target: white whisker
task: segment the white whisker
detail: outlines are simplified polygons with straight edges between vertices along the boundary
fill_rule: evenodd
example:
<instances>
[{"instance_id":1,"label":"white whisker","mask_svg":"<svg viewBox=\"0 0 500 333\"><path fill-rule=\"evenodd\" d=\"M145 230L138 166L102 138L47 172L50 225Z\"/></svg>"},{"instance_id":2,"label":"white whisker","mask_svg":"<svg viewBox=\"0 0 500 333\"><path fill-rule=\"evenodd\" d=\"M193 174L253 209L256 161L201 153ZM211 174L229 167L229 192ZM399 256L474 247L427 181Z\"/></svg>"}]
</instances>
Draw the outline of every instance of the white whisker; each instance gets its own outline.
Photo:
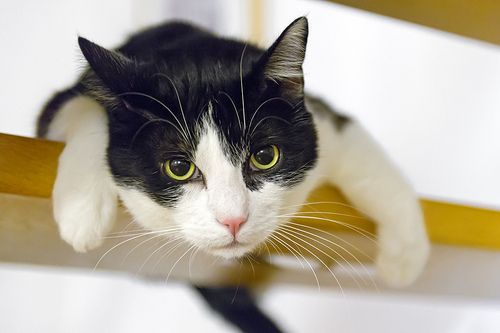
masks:
<instances>
[{"instance_id":1,"label":"white whisker","mask_svg":"<svg viewBox=\"0 0 500 333\"><path fill-rule=\"evenodd\" d=\"M251 130L251 127L254 119L257 114L261 109L264 105L272 101L279 100L287 103L289 102L280 97L274 97L270 98L261 103L254 112L250 120L248 127L249 130Z\"/></svg>"},{"instance_id":2,"label":"white whisker","mask_svg":"<svg viewBox=\"0 0 500 333\"><path fill-rule=\"evenodd\" d=\"M246 124L245 105L244 92L242 66L243 68L243 60L246 49L248 45L249 44L245 44L241 54L239 67L240 75L241 98L242 100L242 108L243 128L243 132L246 132Z\"/></svg>"},{"instance_id":3,"label":"white whisker","mask_svg":"<svg viewBox=\"0 0 500 333\"><path fill-rule=\"evenodd\" d=\"M290 234L281 229L280 230L275 232L282 237L284 237L296 245L300 247L309 253L319 261L330 273L333 277L337 283L342 294L344 297L344 292L339 280L338 279L331 269L313 252L306 247L295 241L284 234L285 233L289 235L291 235ZM318 283L318 289L320 289L319 286L319 280ZM317 275L316 278L317 280Z\"/></svg>"},{"instance_id":4,"label":"white whisker","mask_svg":"<svg viewBox=\"0 0 500 333\"><path fill-rule=\"evenodd\" d=\"M291 215L281 215L276 217L283 218L293 218L308 219L312 220L329 222L333 223L338 224L356 232L365 238L376 244L379 242L375 239L373 234L363 229L347 223L340 221L332 219L328 219L319 217L315 217L302 215L289 214Z\"/></svg>"},{"instance_id":5,"label":"white whisker","mask_svg":"<svg viewBox=\"0 0 500 333\"><path fill-rule=\"evenodd\" d=\"M241 130L242 130L242 126L239 114L233 99L232 99L230 95L223 91L220 91L219 94L222 94L228 98L232 105L236 115L240 129Z\"/></svg>"},{"instance_id":6,"label":"white whisker","mask_svg":"<svg viewBox=\"0 0 500 333\"><path fill-rule=\"evenodd\" d=\"M173 116L180 128L179 133L180 131L183 135L186 141L189 142L188 136L184 129L183 130L183 126L181 123L178 118L172 110L162 102L154 97L144 93L138 92L126 92L118 95L118 96L122 96L131 95L140 96L148 98L154 101L159 104L164 108Z\"/></svg>"},{"instance_id":7,"label":"white whisker","mask_svg":"<svg viewBox=\"0 0 500 333\"><path fill-rule=\"evenodd\" d=\"M274 235L274 239L282 245L296 257L299 262L301 262L298 257L293 252L297 252L302 259L304 259L305 262L313 274L316 281L317 287L318 285L318 290L322 290L319 281L318 276L314 270L314 269L311 264L304 256L299 250L295 249L290 245L290 246L279 238L275 236ZM286 238L288 238L277 231L276 234Z\"/></svg>"},{"instance_id":8,"label":"white whisker","mask_svg":"<svg viewBox=\"0 0 500 333\"><path fill-rule=\"evenodd\" d=\"M171 268L168 274L167 273L166 281L164 282L168 283L169 277L175 268L176 266L185 255L190 251L195 248L196 245L191 245L184 253L184 254L177 259Z\"/></svg>"},{"instance_id":9,"label":"white whisker","mask_svg":"<svg viewBox=\"0 0 500 333\"><path fill-rule=\"evenodd\" d=\"M179 106L184 122L186 130L189 134L191 139L193 139L192 135L190 131L186 120L185 115L180 98L180 96L178 92L178 90L173 81L170 77L165 74L161 73L157 73L154 75L158 75L163 77L167 79L171 84L176 94Z\"/></svg>"},{"instance_id":10,"label":"white whisker","mask_svg":"<svg viewBox=\"0 0 500 333\"><path fill-rule=\"evenodd\" d=\"M173 228L165 231L160 233L160 232L156 235L152 236L146 240L143 241L138 244L131 249L122 260L121 264L123 265L123 264L134 251L141 246L146 243L154 239L160 238L163 237L176 233L181 229L179 228Z\"/></svg>"},{"instance_id":11,"label":"white whisker","mask_svg":"<svg viewBox=\"0 0 500 333\"><path fill-rule=\"evenodd\" d=\"M177 242L172 248L168 249L166 253L162 254L160 258L158 259L153 267L153 271L155 271L160 263L171 254L178 248L183 244L186 243L181 235L180 237L173 240L172 241L172 242L177 241Z\"/></svg>"},{"instance_id":12,"label":"white whisker","mask_svg":"<svg viewBox=\"0 0 500 333\"><path fill-rule=\"evenodd\" d=\"M351 256L363 268L370 278L373 285L375 285L374 281L371 277L366 269L365 265L360 262L360 260L349 251L340 245L327 239L312 233L290 226L285 225L281 227L296 235L300 235L300 236L315 242L331 250L345 262L353 272L357 272L356 271L355 267L340 253L334 249L329 247L324 243L310 236L304 235L304 233L309 234L313 236L323 240L331 244L340 248ZM332 260L339 265L342 265L337 260L319 248L318 248L309 242L305 242L310 246L314 248ZM353 279L360 289L361 287L358 281L358 276L365 285L366 285L365 279L358 272L357 277L353 275Z\"/></svg>"}]
</instances>

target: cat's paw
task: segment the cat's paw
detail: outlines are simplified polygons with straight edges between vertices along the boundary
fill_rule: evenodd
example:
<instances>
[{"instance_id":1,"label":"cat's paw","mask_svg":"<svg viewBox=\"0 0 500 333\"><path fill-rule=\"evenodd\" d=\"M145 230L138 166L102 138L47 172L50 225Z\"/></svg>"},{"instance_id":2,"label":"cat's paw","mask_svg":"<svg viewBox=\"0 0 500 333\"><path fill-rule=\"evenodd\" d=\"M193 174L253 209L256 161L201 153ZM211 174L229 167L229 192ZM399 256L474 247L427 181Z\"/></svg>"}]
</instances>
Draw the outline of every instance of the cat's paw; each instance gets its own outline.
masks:
<instances>
[{"instance_id":1,"label":"cat's paw","mask_svg":"<svg viewBox=\"0 0 500 333\"><path fill-rule=\"evenodd\" d=\"M99 201L87 201L80 198L72 198L72 200L64 200L54 211L59 228L61 238L71 245L76 252L85 252L97 248L102 244L104 237L110 230L116 214L116 198L105 198L101 197Z\"/></svg>"},{"instance_id":2,"label":"cat's paw","mask_svg":"<svg viewBox=\"0 0 500 333\"><path fill-rule=\"evenodd\" d=\"M380 249L376 261L376 265L379 276L391 287L404 287L413 283L422 272L429 256L430 250L429 242L425 232L417 232L409 237L402 237L396 233L388 231L381 230L380 245Z\"/></svg>"},{"instance_id":3,"label":"cat's paw","mask_svg":"<svg viewBox=\"0 0 500 333\"><path fill-rule=\"evenodd\" d=\"M101 245L103 238L111 229L115 221L117 208L117 194L116 187L110 175L106 165L102 163L104 152L89 154L87 158L82 158L81 153L83 145L79 145L68 143L60 157L57 175L52 195L54 217L59 227L61 237L78 252L85 252Z\"/></svg>"},{"instance_id":4,"label":"cat's paw","mask_svg":"<svg viewBox=\"0 0 500 333\"><path fill-rule=\"evenodd\" d=\"M101 193L74 193L71 195L65 195L59 191L54 191L53 202L54 200L54 215L59 228L61 238L71 245L76 252L85 252L97 248L102 244L104 237L111 229L116 216L117 204L116 194L111 191L101 191Z\"/></svg>"}]
</instances>

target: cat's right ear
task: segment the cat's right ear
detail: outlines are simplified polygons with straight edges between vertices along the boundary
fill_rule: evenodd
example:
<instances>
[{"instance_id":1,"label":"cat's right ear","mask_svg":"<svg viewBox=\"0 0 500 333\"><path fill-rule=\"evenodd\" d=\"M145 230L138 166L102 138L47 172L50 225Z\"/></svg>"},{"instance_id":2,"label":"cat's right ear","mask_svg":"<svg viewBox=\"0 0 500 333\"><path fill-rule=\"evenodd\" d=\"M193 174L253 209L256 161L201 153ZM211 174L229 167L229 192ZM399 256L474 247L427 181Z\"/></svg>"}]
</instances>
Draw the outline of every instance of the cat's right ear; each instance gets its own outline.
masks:
<instances>
[{"instance_id":1,"label":"cat's right ear","mask_svg":"<svg viewBox=\"0 0 500 333\"><path fill-rule=\"evenodd\" d=\"M293 97L301 97L303 94L303 89L304 83L302 66L304 61L308 34L308 22L306 17L299 17L290 24L267 51L264 56L265 63L264 68L264 77L278 84L284 91L284 93Z\"/></svg>"},{"instance_id":2,"label":"cat's right ear","mask_svg":"<svg viewBox=\"0 0 500 333\"><path fill-rule=\"evenodd\" d=\"M103 82L109 89L115 93L119 93L130 90L129 86L136 72L136 65L133 60L118 52L104 48L82 37L78 37L78 43L83 55L94 72Z\"/></svg>"}]
</instances>

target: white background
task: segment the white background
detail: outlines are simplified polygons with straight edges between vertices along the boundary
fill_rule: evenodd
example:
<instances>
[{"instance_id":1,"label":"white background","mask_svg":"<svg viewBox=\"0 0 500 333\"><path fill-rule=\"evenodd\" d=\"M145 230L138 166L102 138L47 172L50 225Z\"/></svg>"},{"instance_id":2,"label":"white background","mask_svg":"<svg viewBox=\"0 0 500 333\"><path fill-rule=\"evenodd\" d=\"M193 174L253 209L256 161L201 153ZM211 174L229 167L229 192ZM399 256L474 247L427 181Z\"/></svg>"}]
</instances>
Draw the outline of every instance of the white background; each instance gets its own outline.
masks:
<instances>
[{"instance_id":1,"label":"white background","mask_svg":"<svg viewBox=\"0 0 500 333\"><path fill-rule=\"evenodd\" d=\"M266 1L266 42L271 42L289 22L299 15L307 14L310 21L310 38L305 67L307 89L325 98L342 111L355 116L367 127L406 173L422 195L492 207L500 207L500 66L500 48L402 22L335 5L312 1L294 0ZM172 17L188 17L213 27L221 33L239 36L247 36L248 11L246 1L158 1L119 0L103 1L27 1L0 1L0 132L32 136L37 112L51 93L71 83L82 64L76 44L76 35L80 34L109 47L118 45L127 34L140 27ZM0 270L0 332L232 332L222 322L210 315L188 288L182 285L153 285L121 277L4 266ZM319 293L312 288L273 287L264 294L263 305L292 332L500 332L499 308L497 303L459 302L447 298L440 301L383 295L352 294L344 299L332 290ZM485 274L500 274L493 268L484 266ZM459 273L449 279L460 279Z\"/></svg>"}]
</instances>

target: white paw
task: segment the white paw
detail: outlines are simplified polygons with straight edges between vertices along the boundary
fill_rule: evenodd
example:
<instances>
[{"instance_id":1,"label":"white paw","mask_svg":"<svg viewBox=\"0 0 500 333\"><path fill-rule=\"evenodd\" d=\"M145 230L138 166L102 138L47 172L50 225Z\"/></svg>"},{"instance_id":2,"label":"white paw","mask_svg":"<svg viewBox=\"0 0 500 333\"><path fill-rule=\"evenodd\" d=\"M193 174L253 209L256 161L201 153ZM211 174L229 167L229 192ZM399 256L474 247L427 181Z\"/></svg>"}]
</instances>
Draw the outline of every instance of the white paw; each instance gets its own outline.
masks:
<instances>
[{"instance_id":1,"label":"white paw","mask_svg":"<svg viewBox=\"0 0 500 333\"><path fill-rule=\"evenodd\" d=\"M85 196L84 193L78 193L60 200L55 199L56 195L54 197L54 215L58 224L61 237L68 243L78 252L85 252L97 248L102 244L104 237L111 229L116 215L116 206L117 208L116 196L111 193L98 195L94 196L90 195Z\"/></svg>"},{"instance_id":2,"label":"white paw","mask_svg":"<svg viewBox=\"0 0 500 333\"><path fill-rule=\"evenodd\" d=\"M116 194L111 191L104 191L104 193L85 193L81 192L64 194L59 191L54 191L53 202L54 200L54 216L59 227L59 232L64 240L72 246L78 252L86 252L96 248L101 245L106 235L112 227L116 216L117 202Z\"/></svg>"},{"instance_id":3,"label":"white paw","mask_svg":"<svg viewBox=\"0 0 500 333\"><path fill-rule=\"evenodd\" d=\"M103 153L92 155L92 153L84 154L82 159L81 146L67 144L59 160L59 166L52 196L54 217L59 227L61 237L72 246L77 252L84 252L96 248L102 243L104 237L111 229L115 220L117 208L117 193L115 185L104 161Z\"/></svg>"},{"instance_id":4,"label":"white paw","mask_svg":"<svg viewBox=\"0 0 500 333\"><path fill-rule=\"evenodd\" d=\"M376 260L376 266L380 277L391 287L404 287L413 283L423 271L429 255L430 249L429 242L425 233L419 230L409 238L388 231L380 233L380 251Z\"/></svg>"}]
</instances>

